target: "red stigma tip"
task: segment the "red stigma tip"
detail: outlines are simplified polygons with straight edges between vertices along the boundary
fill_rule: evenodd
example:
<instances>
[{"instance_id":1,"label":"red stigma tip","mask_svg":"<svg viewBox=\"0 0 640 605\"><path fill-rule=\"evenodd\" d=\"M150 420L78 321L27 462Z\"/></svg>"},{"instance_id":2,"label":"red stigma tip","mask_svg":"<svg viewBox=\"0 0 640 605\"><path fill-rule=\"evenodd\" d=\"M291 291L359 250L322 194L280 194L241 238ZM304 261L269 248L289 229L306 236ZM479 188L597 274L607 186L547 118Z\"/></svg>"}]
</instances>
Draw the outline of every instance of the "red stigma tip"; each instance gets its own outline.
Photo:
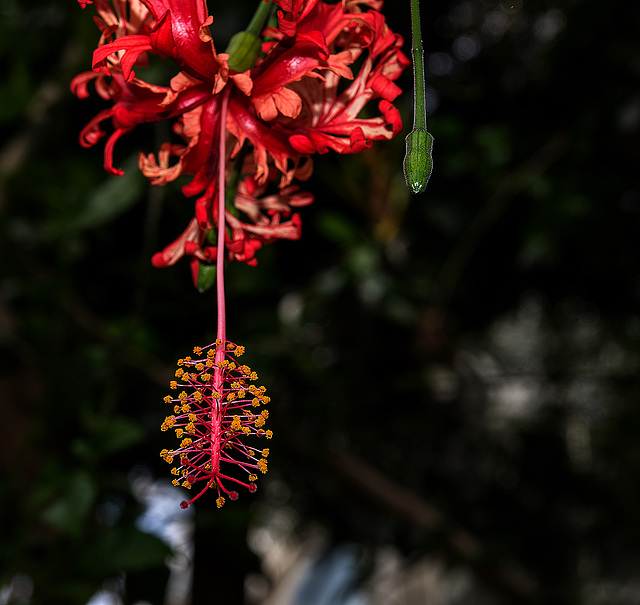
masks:
<instances>
[{"instance_id":1,"label":"red stigma tip","mask_svg":"<svg viewBox=\"0 0 640 605\"><path fill-rule=\"evenodd\" d=\"M191 476L188 476L186 480L187 480L189 484L194 484L196 480L195 477Z\"/></svg>"},{"instance_id":2,"label":"red stigma tip","mask_svg":"<svg viewBox=\"0 0 640 605\"><path fill-rule=\"evenodd\" d=\"M234 491L230 491L232 492L229 492L229 498L232 500L237 500L238 498L238 492Z\"/></svg>"},{"instance_id":3,"label":"red stigma tip","mask_svg":"<svg viewBox=\"0 0 640 605\"><path fill-rule=\"evenodd\" d=\"M254 493L257 491L257 485L255 484L250 484L248 490L249 488L249 492Z\"/></svg>"},{"instance_id":4,"label":"red stigma tip","mask_svg":"<svg viewBox=\"0 0 640 605\"><path fill-rule=\"evenodd\" d=\"M180 507L183 509L187 509L189 507L189 503L187 501L183 501L180 503Z\"/></svg>"}]
</instances>

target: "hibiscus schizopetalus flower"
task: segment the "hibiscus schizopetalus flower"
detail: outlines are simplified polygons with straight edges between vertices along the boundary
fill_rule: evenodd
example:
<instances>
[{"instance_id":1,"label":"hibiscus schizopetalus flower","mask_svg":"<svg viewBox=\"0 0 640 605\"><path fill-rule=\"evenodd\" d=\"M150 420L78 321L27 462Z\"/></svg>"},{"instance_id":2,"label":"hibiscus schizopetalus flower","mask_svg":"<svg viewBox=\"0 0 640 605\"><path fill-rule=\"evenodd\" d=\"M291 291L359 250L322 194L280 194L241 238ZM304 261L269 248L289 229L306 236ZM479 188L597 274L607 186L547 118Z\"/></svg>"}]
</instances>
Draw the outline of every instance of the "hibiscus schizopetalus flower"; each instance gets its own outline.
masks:
<instances>
[{"instance_id":1,"label":"hibiscus schizopetalus flower","mask_svg":"<svg viewBox=\"0 0 640 605\"><path fill-rule=\"evenodd\" d=\"M237 360L244 352L244 347L228 342L217 341L204 347L194 347L194 356L178 360L175 381L170 382L170 388L179 393L165 396L165 402L173 405L173 413L165 418L161 427L162 431L174 430L179 443L174 449L163 449L159 454L167 463L172 464L173 484L189 489L200 486L200 491L188 501L182 501L181 506L186 508L210 488L217 491L217 506L222 508L226 496L233 500L238 499L238 493L233 487L241 486L255 493L258 473L266 473L269 449L249 444L262 438L271 439L272 431L264 428L268 415L266 404L270 401L264 386L256 386L257 374Z\"/></svg>"},{"instance_id":2,"label":"hibiscus schizopetalus flower","mask_svg":"<svg viewBox=\"0 0 640 605\"><path fill-rule=\"evenodd\" d=\"M321 0L289 0L259 1L259 12L270 6L279 7L276 23L256 32L256 53L245 70L245 60L216 50L210 29L214 22L204 0L114 0L113 6L106 0L94 0L101 37L93 56L93 71L81 74L72 81L72 89L80 98L89 95L87 84L93 80L98 94L113 104L95 117L81 132L81 144L91 147L107 134L102 125L109 120L113 129L105 144L104 163L107 172L122 174L113 161L115 143L142 123L170 120L180 141L164 143L157 154L140 154L139 167L154 184L164 184L186 174L193 178L183 189L184 195L196 198L194 217L182 235L153 258L154 266L169 266L185 255L191 255L193 274L197 277L199 264L217 262L210 242L215 240L219 164L224 164L223 179L240 184L227 201L225 211L230 230L225 234L226 258L255 264L255 252L264 244L280 239L299 239L301 220L295 209L312 202L312 196L293 187L293 179L307 180L313 171L312 156L328 152L357 153L371 146L374 140L388 140L402 130L400 114L392 103L401 91L394 82L410 63L401 50L402 38L390 30L381 12L382 0L343 0L332 5ZM150 55L172 61L177 73L164 84L149 83L143 78ZM229 137L229 151L221 158L216 142L219 131ZM221 92L228 93L228 113L221 124ZM237 46L231 43L228 52L237 53Z\"/></svg>"}]
</instances>

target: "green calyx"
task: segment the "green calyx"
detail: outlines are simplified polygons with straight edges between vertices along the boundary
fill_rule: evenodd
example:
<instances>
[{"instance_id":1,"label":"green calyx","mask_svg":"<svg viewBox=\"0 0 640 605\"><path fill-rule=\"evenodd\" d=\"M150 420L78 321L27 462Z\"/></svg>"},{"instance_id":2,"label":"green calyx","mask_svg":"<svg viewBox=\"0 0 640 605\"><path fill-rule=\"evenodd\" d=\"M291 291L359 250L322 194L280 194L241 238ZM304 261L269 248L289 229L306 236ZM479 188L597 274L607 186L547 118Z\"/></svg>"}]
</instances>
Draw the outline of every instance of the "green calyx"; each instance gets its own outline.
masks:
<instances>
[{"instance_id":1,"label":"green calyx","mask_svg":"<svg viewBox=\"0 0 640 605\"><path fill-rule=\"evenodd\" d=\"M411 192L415 194L424 192L433 169L432 152L434 139L432 135L424 129L418 128L408 134L405 139L406 145L406 151L404 161L404 174L407 185Z\"/></svg>"},{"instance_id":2,"label":"green calyx","mask_svg":"<svg viewBox=\"0 0 640 605\"><path fill-rule=\"evenodd\" d=\"M261 39L256 35L247 31L243 31L235 34L231 39L227 47L226 52L230 55L229 62L229 68L234 71L239 72L243 72L252 68L255 64L260 52L261 46Z\"/></svg>"},{"instance_id":3,"label":"green calyx","mask_svg":"<svg viewBox=\"0 0 640 605\"><path fill-rule=\"evenodd\" d=\"M230 69L237 72L243 72L252 68L256 62L260 53L262 40L260 35L275 6L272 2L261 0L246 30L236 33L231 39L225 51L230 55L229 62Z\"/></svg>"}]
</instances>

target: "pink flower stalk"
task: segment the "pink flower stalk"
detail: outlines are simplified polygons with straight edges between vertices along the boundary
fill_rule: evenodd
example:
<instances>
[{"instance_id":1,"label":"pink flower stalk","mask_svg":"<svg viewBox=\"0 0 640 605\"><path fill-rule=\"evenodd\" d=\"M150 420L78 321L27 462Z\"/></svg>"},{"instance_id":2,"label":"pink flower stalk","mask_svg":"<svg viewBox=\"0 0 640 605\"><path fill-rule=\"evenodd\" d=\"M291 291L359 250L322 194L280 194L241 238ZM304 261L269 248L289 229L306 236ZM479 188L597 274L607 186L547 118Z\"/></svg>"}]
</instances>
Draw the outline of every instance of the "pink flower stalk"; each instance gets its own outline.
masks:
<instances>
[{"instance_id":1,"label":"pink flower stalk","mask_svg":"<svg viewBox=\"0 0 640 605\"><path fill-rule=\"evenodd\" d=\"M231 483L246 487L251 493L256 491L256 471L267 472L268 449L261 449L245 444L245 438L251 436L272 438L272 431L263 429L269 411L253 409L270 402L265 388L249 384L258 377L247 365L240 365L236 358L244 354L244 348L226 340L226 322L224 272L224 245L218 245L216 253L217 265L216 291L217 297L217 340L214 344L194 348L194 354L202 357L198 359L187 357L178 361L177 380L170 383L172 389L184 388L177 397L167 396L165 402L174 404L174 414L166 417L161 430L175 429L176 437L181 440L178 448L171 450L163 449L160 456L171 464L177 456L180 464L172 468L172 474L182 477L182 482L174 478L173 483L190 489L196 483L203 482L204 486L191 500L182 502L181 507L186 508L209 489L217 489L217 507L222 507L225 501L223 493L233 500L238 499L238 492L227 487ZM224 164L219 162L217 233L225 233L225 215ZM222 132L219 138L220 157L226 157L226 138ZM226 116L228 105L228 93L224 93L222 99L222 118ZM224 467L237 470L235 475ZM245 476L239 479L237 472Z\"/></svg>"},{"instance_id":2,"label":"pink flower stalk","mask_svg":"<svg viewBox=\"0 0 640 605\"><path fill-rule=\"evenodd\" d=\"M104 163L107 172L122 174L113 161L115 143L141 123L171 120L181 143L164 143L157 154L140 154L140 170L155 184L164 184L186 174L193 177L182 193L195 199L195 215L182 235L153 258L154 266L169 266L185 255L191 256L194 276L201 262L216 263L217 251L208 244L216 228L219 163L225 166L221 179L239 181L238 192L223 211L230 230L225 234L226 258L256 264L255 253L264 244L279 239L299 239L301 219L295 210L312 202L312 196L293 187L293 179L305 180L312 174L312 155L325 152L357 153L371 146L373 140L387 140L399 133L402 127L399 112L392 103L401 91L394 82L410 63L400 49L404 41L390 30L381 12L382 0L343 0L333 5L320 0L273 0L279 6L277 27L266 27L260 53L250 67L241 72L233 70L235 56L217 52L209 29L213 21L203 0L114 0L113 6L106 0L94 0L101 37L93 57L93 70L74 77L71 89L80 97L88 96L88 83L92 80L99 95L113 105L96 116L81 132L82 145L91 146L107 135L102 125L109 120L113 128L105 144ZM150 54L171 60L179 71L166 85L150 84L141 77ZM218 131L230 136L229 152L222 158L215 143ZM222 119L222 92L228 95L228 110ZM377 113L370 104L377 99Z\"/></svg>"}]
</instances>

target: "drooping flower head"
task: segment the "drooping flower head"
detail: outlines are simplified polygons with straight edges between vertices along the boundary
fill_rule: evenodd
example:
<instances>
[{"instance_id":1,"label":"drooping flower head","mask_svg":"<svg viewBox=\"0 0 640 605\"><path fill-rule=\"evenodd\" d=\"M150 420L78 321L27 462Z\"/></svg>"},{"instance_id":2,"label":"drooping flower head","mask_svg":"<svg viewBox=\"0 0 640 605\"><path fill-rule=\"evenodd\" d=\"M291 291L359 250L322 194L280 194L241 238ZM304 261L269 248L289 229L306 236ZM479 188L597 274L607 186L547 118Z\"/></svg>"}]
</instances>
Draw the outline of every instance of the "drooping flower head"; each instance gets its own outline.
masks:
<instances>
[{"instance_id":1,"label":"drooping flower head","mask_svg":"<svg viewBox=\"0 0 640 605\"><path fill-rule=\"evenodd\" d=\"M297 209L309 205L314 199L294 182L307 180L313 171L312 155L330 152L359 153L378 140L387 140L399 133L403 124L393 102L401 91L394 82L409 63L401 51L402 39L389 29L381 12L382 0L343 0L333 5L320 0L264 0L255 15L266 15L270 7L278 6L277 19L267 26L255 18L240 38L233 37L227 52L217 53L210 30L213 20L204 0L94 0L101 40L93 54L92 71L77 75L70 87L81 98L88 96L89 81L111 106L98 114L80 133L81 144L91 146L107 135L104 151L104 168L115 176L123 173L114 163L114 149L118 140L141 124L170 120L177 140L162 144L157 154L139 154L139 168L153 184L162 185L188 174L192 180L181 189L185 196L195 198L194 216L181 236L152 258L157 267L172 265L185 255L191 256L194 283L200 285L201 263L216 264L217 342L194 351L196 358L183 358L170 387L180 392L164 399L174 407L161 429L175 431L179 445L161 452L162 458L173 464L174 484L201 490L182 505L185 509L210 488L218 492L217 505L238 497L237 485L254 492L258 472L266 472L269 449L259 449L254 440L273 436L264 426L267 417L265 388L253 385L255 374L236 359L244 350L226 339L224 260L240 260L252 265L261 246L279 239L299 239L302 224ZM171 61L178 72L167 83L154 85L143 78L150 55ZM84 8L91 0L78 0ZM111 133L102 128L110 121Z\"/></svg>"},{"instance_id":2,"label":"drooping flower head","mask_svg":"<svg viewBox=\"0 0 640 605\"><path fill-rule=\"evenodd\" d=\"M178 368L175 374L176 380L170 383L170 388L179 393L165 396L165 402L173 405L173 413L166 417L161 427L163 431L174 430L179 443L174 449L162 449L160 455L167 463L172 464L173 484L189 489L200 488L196 495L180 505L185 509L209 489L217 492L217 506L222 507L226 497L232 500L238 499L237 487L244 487L250 492L255 492L258 473L266 473L269 448L258 447L259 439L272 439L272 431L264 429L269 414L265 406L270 401L264 386L256 386L257 374L237 360L244 352L244 348L233 343L217 341L210 345L194 348L194 356L178 360Z\"/></svg>"},{"instance_id":3,"label":"drooping flower head","mask_svg":"<svg viewBox=\"0 0 640 605\"><path fill-rule=\"evenodd\" d=\"M393 102L401 91L394 82L410 63L400 49L404 41L390 30L381 12L382 0L343 0L334 5L320 0L277 0L266 5L278 5L277 23L257 33L265 36L251 67L237 72L238 60L225 52L217 53L210 30L213 21L204 0L116 0L112 6L105 0L95 0L101 37L93 58L93 71L76 76L71 87L80 98L88 95L87 83L93 80L99 94L113 105L99 114L81 132L81 142L88 147L107 135L102 125L110 119L113 129L105 144L104 164L109 173L122 174L113 161L116 141L142 123L170 120L181 142L164 143L158 154L140 154L139 166L154 184L164 184L185 174L193 178L182 190L187 197L195 197L195 216L178 239L153 258L156 266L171 265L184 255L192 255L194 276L200 262L212 263L209 231L215 231L218 163L225 164L225 181L242 183L224 209L231 229L225 236L228 258L255 264L255 253L262 245L279 239L299 239L301 221L296 209L311 202L312 196L291 188L295 179L304 181L312 174L312 155L332 151L355 154L371 146L372 141L389 139L399 133L403 124ZM142 79L149 54L173 61L179 73L163 85L152 84ZM222 131L229 139L228 152L221 158L215 141ZM229 95L227 116L221 125L221 96L223 89ZM377 100L377 111L370 105Z\"/></svg>"}]
</instances>

